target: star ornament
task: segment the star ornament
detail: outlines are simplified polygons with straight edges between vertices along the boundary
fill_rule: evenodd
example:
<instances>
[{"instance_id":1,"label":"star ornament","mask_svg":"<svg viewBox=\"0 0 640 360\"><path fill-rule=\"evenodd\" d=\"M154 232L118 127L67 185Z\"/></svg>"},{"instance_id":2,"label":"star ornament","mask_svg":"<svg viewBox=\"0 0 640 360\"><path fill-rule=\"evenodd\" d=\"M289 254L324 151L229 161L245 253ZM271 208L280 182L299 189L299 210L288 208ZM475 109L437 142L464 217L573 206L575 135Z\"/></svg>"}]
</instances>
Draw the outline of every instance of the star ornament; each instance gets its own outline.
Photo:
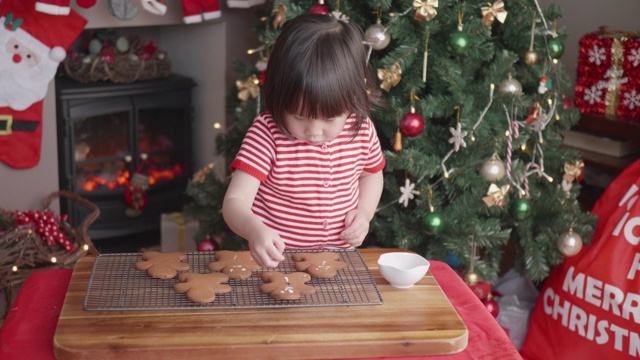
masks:
<instances>
[{"instance_id":1,"label":"star ornament","mask_svg":"<svg viewBox=\"0 0 640 360\"><path fill-rule=\"evenodd\" d=\"M415 183L411 183L409 179L405 179L405 185L400 187L401 196L398 201L398 203L403 204L405 208L406 206L407 208L409 200L414 199L414 195L420 195L420 192L415 190Z\"/></svg>"},{"instance_id":2,"label":"star ornament","mask_svg":"<svg viewBox=\"0 0 640 360\"><path fill-rule=\"evenodd\" d=\"M453 137L449 138L448 142L454 145L454 149L456 152L459 151L460 147L466 147L466 142L464 141L464 137L469 133L466 131L462 131L460 122L458 122L455 129L453 128L449 128L450 131Z\"/></svg>"}]
</instances>

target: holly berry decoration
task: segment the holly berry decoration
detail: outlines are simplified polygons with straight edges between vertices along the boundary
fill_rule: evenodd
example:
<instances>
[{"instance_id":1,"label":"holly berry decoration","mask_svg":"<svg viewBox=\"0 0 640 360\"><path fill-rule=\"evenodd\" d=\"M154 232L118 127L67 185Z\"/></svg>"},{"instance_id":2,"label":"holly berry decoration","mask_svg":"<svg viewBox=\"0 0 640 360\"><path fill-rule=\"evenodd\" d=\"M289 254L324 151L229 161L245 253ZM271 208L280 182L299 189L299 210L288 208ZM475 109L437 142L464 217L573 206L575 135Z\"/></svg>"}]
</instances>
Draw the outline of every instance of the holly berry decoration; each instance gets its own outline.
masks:
<instances>
[{"instance_id":1,"label":"holly berry decoration","mask_svg":"<svg viewBox=\"0 0 640 360\"><path fill-rule=\"evenodd\" d=\"M424 220L424 226L428 233L435 235L440 234L444 227L444 219L440 213L434 211L429 213Z\"/></svg>"},{"instance_id":2,"label":"holly berry decoration","mask_svg":"<svg viewBox=\"0 0 640 360\"><path fill-rule=\"evenodd\" d=\"M407 113L400 122L399 125L400 131L405 135L411 137L415 137L423 132L425 123L423 117L419 114L415 112L415 108L412 107L410 112Z\"/></svg>"},{"instance_id":3,"label":"holly berry decoration","mask_svg":"<svg viewBox=\"0 0 640 360\"><path fill-rule=\"evenodd\" d=\"M519 198L512 201L510 205L509 211L512 216L517 220L524 220L531 215L532 209L530 202L525 198Z\"/></svg>"},{"instance_id":4,"label":"holly berry decoration","mask_svg":"<svg viewBox=\"0 0 640 360\"><path fill-rule=\"evenodd\" d=\"M211 237L207 235L206 238L199 242L197 247L199 252L200 251L215 251L217 246L215 242L211 239Z\"/></svg>"},{"instance_id":5,"label":"holly berry decoration","mask_svg":"<svg viewBox=\"0 0 640 360\"><path fill-rule=\"evenodd\" d=\"M500 309L499 310L499 305L494 299L494 298L493 294L489 293L486 298L482 300L482 302L485 306L491 315L495 318L499 315Z\"/></svg>"},{"instance_id":6,"label":"holly berry decoration","mask_svg":"<svg viewBox=\"0 0 640 360\"><path fill-rule=\"evenodd\" d=\"M324 4L324 0L319 0L317 4L315 4L309 9L308 13L313 14L321 14L325 15L330 13L329 8Z\"/></svg>"},{"instance_id":7,"label":"holly berry decoration","mask_svg":"<svg viewBox=\"0 0 640 360\"><path fill-rule=\"evenodd\" d=\"M548 41L548 45L549 53L552 58L556 59L560 58L563 54L564 50L564 45L560 39L556 38L553 38Z\"/></svg>"},{"instance_id":8,"label":"holly berry decoration","mask_svg":"<svg viewBox=\"0 0 640 360\"><path fill-rule=\"evenodd\" d=\"M50 246L58 243L69 253L75 252L76 248L70 241L64 232L60 227L60 223L68 223L68 218L67 214L59 215L47 210L43 211L36 211L30 210L25 212L17 211L14 212L13 216L15 216L15 224L17 228L32 228L34 233L36 234Z\"/></svg>"}]
</instances>

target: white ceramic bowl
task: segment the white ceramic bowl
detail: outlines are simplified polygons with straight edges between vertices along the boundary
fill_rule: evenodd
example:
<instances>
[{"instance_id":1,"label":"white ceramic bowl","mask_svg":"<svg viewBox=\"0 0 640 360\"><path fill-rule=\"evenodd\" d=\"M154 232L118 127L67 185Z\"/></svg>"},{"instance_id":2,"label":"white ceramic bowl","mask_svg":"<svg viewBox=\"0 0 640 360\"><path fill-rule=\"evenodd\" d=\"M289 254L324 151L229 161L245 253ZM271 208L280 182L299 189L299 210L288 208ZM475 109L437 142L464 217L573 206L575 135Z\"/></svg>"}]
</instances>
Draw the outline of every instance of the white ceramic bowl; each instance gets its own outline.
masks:
<instances>
[{"instance_id":1,"label":"white ceramic bowl","mask_svg":"<svg viewBox=\"0 0 640 360\"><path fill-rule=\"evenodd\" d=\"M417 282L424 277L431 264L423 257L415 253L399 252L383 253L378 260L378 266L382 275L393 287L400 288L410 288Z\"/></svg>"}]
</instances>

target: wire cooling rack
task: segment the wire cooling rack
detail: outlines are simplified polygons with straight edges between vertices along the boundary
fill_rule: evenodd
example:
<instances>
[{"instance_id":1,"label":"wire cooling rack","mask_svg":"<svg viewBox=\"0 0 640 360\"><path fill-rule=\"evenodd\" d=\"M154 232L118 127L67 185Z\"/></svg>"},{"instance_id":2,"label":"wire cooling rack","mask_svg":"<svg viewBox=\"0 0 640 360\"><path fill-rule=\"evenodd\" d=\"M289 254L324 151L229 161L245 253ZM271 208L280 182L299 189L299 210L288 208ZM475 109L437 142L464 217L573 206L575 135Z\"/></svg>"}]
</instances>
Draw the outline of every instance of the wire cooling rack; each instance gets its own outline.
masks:
<instances>
[{"instance_id":1,"label":"wire cooling rack","mask_svg":"<svg viewBox=\"0 0 640 360\"><path fill-rule=\"evenodd\" d=\"M384 303L370 271L357 250L325 250L339 253L341 260L348 264L347 268L339 271L335 278L329 279L312 278L307 284L316 288L316 294L303 296L298 300L277 300L259 291L259 287L264 283L260 278L262 272L275 271L287 273L296 271L291 255L297 252L315 252L319 250L285 250L285 260L278 267L254 271L250 278L243 280L229 280L232 291L226 294L217 294L213 302L206 304L199 304L189 301L184 294L175 293L172 286L178 282L177 278L165 280L152 278L146 272L135 268L134 264L142 259L139 253L102 254L97 256L92 272L84 302L84 310L162 310L263 308L330 306L379 305ZM191 266L190 272L211 273L206 265L215 261L214 252L187 252L187 261Z\"/></svg>"}]
</instances>

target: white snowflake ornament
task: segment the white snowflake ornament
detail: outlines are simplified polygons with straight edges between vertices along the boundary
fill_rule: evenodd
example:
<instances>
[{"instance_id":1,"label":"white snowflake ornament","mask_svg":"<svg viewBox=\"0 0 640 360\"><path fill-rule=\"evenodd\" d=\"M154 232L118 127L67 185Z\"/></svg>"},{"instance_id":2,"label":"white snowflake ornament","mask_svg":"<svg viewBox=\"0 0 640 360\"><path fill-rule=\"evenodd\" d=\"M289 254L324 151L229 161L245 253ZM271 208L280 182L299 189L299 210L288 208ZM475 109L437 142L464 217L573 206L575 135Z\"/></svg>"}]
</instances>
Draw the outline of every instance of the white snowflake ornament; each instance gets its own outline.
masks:
<instances>
[{"instance_id":1,"label":"white snowflake ornament","mask_svg":"<svg viewBox=\"0 0 640 360\"><path fill-rule=\"evenodd\" d=\"M459 151L460 147L466 147L466 142L464 141L464 137L466 136L468 132L466 131L462 131L460 122L458 122L455 129L453 128L449 128L450 131L453 136L448 140L448 142L454 145L454 149L456 152Z\"/></svg>"},{"instance_id":2,"label":"white snowflake ornament","mask_svg":"<svg viewBox=\"0 0 640 360\"><path fill-rule=\"evenodd\" d=\"M624 93L624 97L623 104L627 106L630 110L634 110L636 107L640 108L640 93L636 92L636 90L634 89L627 93Z\"/></svg>"},{"instance_id":3,"label":"white snowflake ornament","mask_svg":"<svg viewBox=\"0 0 640 360\"><path fill-rule=\"evenodd\" d=\"M599 103L601 101L603 94L602 95L602 90L598 87L594 85L584 91L583 99L588 102L592 105L595 103Z\"/></svg>"},{"instance_id":4,"label":"white snowflake ornament","mask_svg":"<svg viewBox=\"0 0 640 360\"><path fill-rule=\"evenodd\" d=\"M338 20L348 23L350 18L341 12L336 10L331 12L331 16L332 16Z\"/></svg>"},{"instance_id":5,"label":"white snowflake ornament","mask_svg":"<svg viewBox=\"0 0 640 360\"><path fill-rule=\"evenodd\" d=\"M638 67L639 64L640 66L640 49L630 49L629 54L627 57L627 59L634 67Z\"/></svg>"},{"instance_id":6,"label":"white snowflake ornament","mask_svg":"<svg viewBox=\"0 0 640 360\"><path fill-rule=\"evenodd\" d=\"M405 208L406 206L407 208L409 200L414 199L414 195L420 195L419 191L414 190L416 185L415 183L411 183L409 179L407 179L409 178L405 179L405 185L400 187L401 196L398 200L398 203L403 204Z\"/></svg>"},{"instance_id":7,"label":"white snowflake ornament","mask_svg":"<svg viewBox=\"0 0 640 360\"><path fill-rule=\"evenodd\" d=\"M598 47L600 46L595 45L592 49L588 50L588 55L589 61L590 63L594 63L599 66L603 62L606 60L606 50L603 48Z\"/></svg>"}]
</instances>

